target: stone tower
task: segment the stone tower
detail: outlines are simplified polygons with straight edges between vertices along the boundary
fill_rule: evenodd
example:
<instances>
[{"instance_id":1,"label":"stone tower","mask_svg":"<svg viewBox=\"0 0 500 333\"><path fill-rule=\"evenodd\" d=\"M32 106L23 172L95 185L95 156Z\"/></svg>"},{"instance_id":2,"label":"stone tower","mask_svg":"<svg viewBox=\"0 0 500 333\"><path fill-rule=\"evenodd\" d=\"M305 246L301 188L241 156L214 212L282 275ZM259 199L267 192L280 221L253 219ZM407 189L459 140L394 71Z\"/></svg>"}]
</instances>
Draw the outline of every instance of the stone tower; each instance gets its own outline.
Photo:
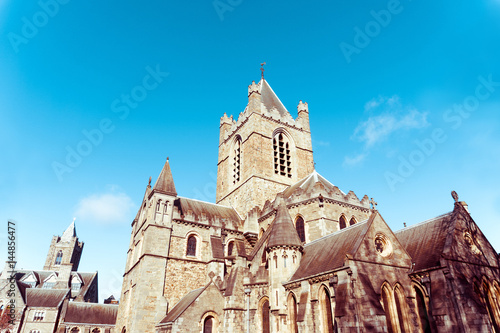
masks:
<instances>
[{"instance_id":1,"label":"stone tower","mask_svg":"<svg viewBox=\"0 0 500 333\"><path fill-rule=\"evenodd\" d=\"M70 267L70 271L77 271L82 253L84 243L79 241L76 232L75 222L73 221L70 225L64 232L62 236L53 236L44 267L44 270L53 271L60 271L63 266Z\"/></svg>"},{"instance_id":2,"label":"stone tower","mask_svg":"<svg viewBox=\"0 0 500 333\"><path fill-rule=\"evenodd\" d=\"M125 328L127 332L153 332L155 323L159 322L167 312L168 304L164 293L165 279L165 271L170 245L172 226L172 218L173 204L177 195L169 163L168 158L153 188L148 183L142 204L132 224L132 232L123 283L116 328L119 333Z\"/></svg>"},{"instance_id":3,"label":"stone tower","mask_svg":"<svg viewBox=\"0 0 500 333\"><path fill-rule=\"evenodd\" d=\"M224 114L220 122L220 134L216 199L216 203L234 207L243 219L250 210L256 206L262 207L266 200L273 200L275 195L290 185L305 177L313 171L314 167L309 120L308 105L300 101L298 108L298 115L295 120L283 105L266 80L263 77L257 85L254 81L248 88L248 105L236 120Z\"/></svg>"}]
</instances>

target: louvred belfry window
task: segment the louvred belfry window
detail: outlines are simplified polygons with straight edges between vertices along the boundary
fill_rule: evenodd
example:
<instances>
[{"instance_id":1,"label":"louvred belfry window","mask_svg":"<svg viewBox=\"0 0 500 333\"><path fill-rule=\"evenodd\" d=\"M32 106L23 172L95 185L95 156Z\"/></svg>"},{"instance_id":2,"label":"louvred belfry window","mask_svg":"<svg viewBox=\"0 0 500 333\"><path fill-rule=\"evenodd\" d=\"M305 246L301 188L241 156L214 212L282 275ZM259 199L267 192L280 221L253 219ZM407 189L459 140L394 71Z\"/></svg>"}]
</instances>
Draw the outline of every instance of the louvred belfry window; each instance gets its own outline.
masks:
<instances>
[{"instance_id":1,"label":"louvred belfry window","mask_svg":"<svg viewBox=\"0 0 500 333\"><path fill-rule=\"evenodd\" d=\"M241 140L239 137L235 140L234 144L233 153L233 184L235 184L239 182L240 178L240 172L241 152Z\"/></svg>"},{"instance_id":2,"label":"louvred belfry window","mask_svg":"<svg viewBox=\"0 0 500 333\"><path fill-rule=\"evenodd\" d=\"M275 174L277 174L291 178L292 176L291 154L290 151L290 143L287 137L283 133L279 133L273 138L274 161L274 166Z\"/></svg>"}]
</instances>

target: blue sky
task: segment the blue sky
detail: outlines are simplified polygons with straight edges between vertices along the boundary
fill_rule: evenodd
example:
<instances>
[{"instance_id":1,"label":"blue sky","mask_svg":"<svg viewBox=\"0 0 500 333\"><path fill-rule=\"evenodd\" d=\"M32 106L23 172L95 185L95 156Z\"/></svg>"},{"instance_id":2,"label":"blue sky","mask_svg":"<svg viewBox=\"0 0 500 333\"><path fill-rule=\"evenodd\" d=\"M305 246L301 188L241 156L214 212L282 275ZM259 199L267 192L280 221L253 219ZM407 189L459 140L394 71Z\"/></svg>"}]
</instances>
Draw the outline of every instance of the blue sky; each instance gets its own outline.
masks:
<instances>
[{"instance_id":1,"label":"blue sky","mask_svg":"<svg viewBox=\"0 0 500 333\"><path fill-rule=\"evenodd\" d=\"M179 195L214 202L219 119L224 112L237 116L247 104L247 85L260 78L259 63L266 61L266 79L294 117L299 99L309 103L314 155L317 171L345 192L352 190L361 198L365 194L376 199L383 218L396 230L452 210L451 189L469 204L471 214L497 251L500 251L500 61L500 0L459 1L321 1L303 2L228 0L213 1L87 2L67 1L18 2L2 0L0 10L0 221L15 220L18 224L18 267L41 269L53 234L61 234L76 216L77 233L85 245L80 271L100 271L100 298L119 294L130 234L130 227L150 176L156 179L168 155ZM5 231L0 231L1 247L5 248ZM71 151L84 152L82 157L69 156ZM0 251L0 260L6 260L6 250Z\"/></svg>"}]
</instances>

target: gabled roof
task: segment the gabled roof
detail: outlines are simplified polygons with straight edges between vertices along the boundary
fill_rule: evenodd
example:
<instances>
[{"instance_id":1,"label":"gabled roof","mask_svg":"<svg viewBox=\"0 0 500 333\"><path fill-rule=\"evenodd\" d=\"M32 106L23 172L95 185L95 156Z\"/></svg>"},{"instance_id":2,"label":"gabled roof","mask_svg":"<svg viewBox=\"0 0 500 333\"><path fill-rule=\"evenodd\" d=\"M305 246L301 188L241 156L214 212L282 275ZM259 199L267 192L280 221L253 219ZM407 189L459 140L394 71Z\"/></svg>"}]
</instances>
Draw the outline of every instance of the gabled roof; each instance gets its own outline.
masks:
<instances>
[{"instance_id":1,"label":"gabled roof","mask_svg":"<svg viewBox=\"0 0 500 333\"><path fill-rule=\"evenodd\" d=\"M86 324L101 325L115 325L118 311L118 304L102 304L83 302L76 302L69 302L64 320L65 323Z\"/></svg>"},{"instance_id":2,"label":"gabled roof","mask_svg":"<svg viewBox=\"0 0 500 333\"><path fill-rule=\"evenodd\" d=\"M454 223L452 217L452 212L450 212L420 223L405 228L395 232L395 235L411 257L415 265L414 270L418 270L440 266L440 259L444 249L451 228Z\"/></svg>"},{"instance_id":3,"label":"gabled roof","mask_svg":"<svg viewBox=\"0 0 500 333\"><path fill-rule=\"evenodd\" d=\"M66 297L70 289L47 289L31 288L27 288L26 291L26 299L27 306L32 307L58 307Z\"/></svg>"},{"instance_id":4,"label":"gabled roof","mask_svg":"<svg viewBox=\"0 0 500 333\"><path fill-rule=\"evenodd\" d=\"M174 307L171 311L169 311L165 318L160 322L160 324L164 323L173 322L197 299L210 284L211 282L206 286L192 291L185 295Z\"/></svg>"},{"instance_id":5,"label":"gabled roof","mask_svg":"<svg viewBox=\"0 0 500 333\"><path fill-rule=\"evenodd\" d=\"M287 210L285 202L282 200L277 209L277 212L274 221L271 226L271 230L267 244L267 248L278 246L293 246L302 247L302 243L295 228L291 217Z\"/></svg>"},{"instance_id":6,"label":"gabled roof","mask_svg":"<svg viewBox=\"0 0 500 333\"><path fill-rule=\"evenodd\" d=\"M319 174L315 169L311 174L294 184L290 186L282 192L284 198L290 197L299 188L306 192L311 191L314 186L318 183L320 183L326 188L324 189L329 189L334 190L335 186L325 178ZM345 195L342 191L340 192Z\"/></svg>"},{"instance_id":7,"label":"gabled roof","mask_svg":"<svg viewBox=\"0 0 500 333\"><path fill-rule=\"evenodd\" d=\"M76 231L75 222L73 219L73 221L65 231L61 237L61 241L64 242L69 242L73 239L72 238L76 237Z\"/></svg>"},{"instance_id":8,"label":"gabled roof","mask_svg":"<svg viewBox=\"0 0 500 333\"><path fill-rule=\"evenodd\" d=\"M201 217L203 213L210 220L214 218L225 219L232 221L236 223L236 225L241 225L242 221L234 208L217 204L191 199L180 197L175 200L175 204L179 209L180 213L185 215L191 210L195 216Z\"/></svg>"},{"instance_id":9,"label":"gabled roof","mask_svg":"<svg viewBox=\"0 0 500 333\"><path fill-rule=\"evenodd\" d=\"M174 183L171 171L169 164L169 160L168 157L161 172L153 188L153 191L166 194L169 195L176 196L177 194Z\"/></svg>"},{"instance_id":10,"label":"gabled roof","mask_svg":"<svg viewBox=\"0 0 500 333\"><path fill-rule=\"evenodd\" d=\"M283 104L274 92L268 83L265 79L261 79L259 83L259 91L261 95L262 104L269 111L274 108L282 115L291 115L287 110Z\"/></svg>"},{"instance_id":11,"label":"gabled roof","mask_svg":"<svg viewBox=\"0 0 500 333\"><path fill-rule=\"evenodd\" d=\"M303 251L303 255L299 267L290 280L293 281L316 275L336 269L343 266L346 254L353 256L359 246L361 240L368 229L371 221L373 221L375 214L371 214L373 215L367 220L360 222L316 240L305 245Z\"/></svg>"}]
</instances>

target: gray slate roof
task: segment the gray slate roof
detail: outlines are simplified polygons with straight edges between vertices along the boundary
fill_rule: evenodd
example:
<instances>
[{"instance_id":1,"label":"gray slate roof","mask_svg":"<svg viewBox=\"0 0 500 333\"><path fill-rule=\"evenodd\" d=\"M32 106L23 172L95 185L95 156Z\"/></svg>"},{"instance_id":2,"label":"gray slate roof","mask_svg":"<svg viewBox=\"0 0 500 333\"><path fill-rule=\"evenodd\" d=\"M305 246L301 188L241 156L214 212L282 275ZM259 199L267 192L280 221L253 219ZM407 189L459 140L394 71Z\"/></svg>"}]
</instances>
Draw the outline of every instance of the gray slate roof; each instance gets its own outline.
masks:
<instances>
[{"instance_id":1,"label":"gray slate roof","mask_svg":"<svg viewBox=\"0 0 500 333\"><path fill-rule=\"evenodd\" d=\"M414 270L418 270L440 266L440 259L451 228L454 226L453 216L452 212L437 217L405 228L395 232L396 237L411 257L415 265Z\"/></svg>"},{"instance_id":2,"label":"gray slate roof","mask_svg":"<svg viewBox=\"0 0 500 333\"><path fill-rule=\"evenodd\" d=\"M189 210L191 210L195 216L201 217L204 213L210 221L211 220L216 217L220 219L226 219L232 221L237 225L241 225L243 223L235 209L231 207L186 198L180 197L175 201L175 205L179 208L179 210L182 214L186 215Z\"/></svg>"},{"instance_id":3,"label":"gray slate roof","mask_svg":"<svg viewBox=\"0 0 500 333\"><path fill-rule=\"evenodd\" d=\"M291 217L286 207L286 205L283 200L278 207L275 219L271 226L271 231L267 245L267 249L275 246L294 246L301 247L302 243L295 228Z\"/></svg>"},{"instance_id":4,"label":"gray slate roof","mask_svg":"<svg viewBox=\"0 0 500 333\"><path fill-rule=\"evenodd\" d=\"M289 113L283 104L274 92L266 80L262 79L259 83L262 103L266 108L267 110L271 110L275 107L282 116L288 114L289 116Z\"/></svg>"},{"instance_id":5,"label":"gray slate roof","mask_svg":"<svg viewBox=\"0 0 500 333\"><path fill-rule=\"evenodd\" d=\"M196 300L209 285L209 283L207 286L194 290L185 295L174 307L166 316L160 323L161 324L175 321L192 303Z\"/></svg>"},{"instance_id":6,"label":"gray slate roof","mask_svg":"<svg viewBox=\"0 0 500 333\"><path fill-rule=\"evenodd\" d=\"M174 183L171 171L169 164L169 160L168 157L161 172L153 188L153 191L155 191L169 195L176 196L177 194Z\"/></svg>"},{"instance_id":7,"label":"gray slate roof","mask_svg":"<svg viewBox=\"0 0 500 333\"><path fill-rule=\"evenodd\" d=\"M74 323L76 324L81 323L108 325L115 325L118 311L118 304L102 304L82 302L69 302L64 320L65 323Z\"/></svg>"},{"instance_id":8,"label":"gray slate roof","mask_svg":"<svg viewBox=\"0 0 500 333\"><path fill-rule=\"evenodd\" d=\"M365 234L368 229L370 220L374 217L371 217L370 219L360 222L341 230L328 235L309 243L304 246L302 259L298 268L290 280L293 281L309 277L333 270L343 266L346 254L353 255L359 244L358 240Z\"/></svg>"},{"instance_id":9,"label":"gray slate roof","mask_svg":"<svg viewBox=\"0 0 500 333\"><path fill-rule=\"evenodd\" d=\"M27 288L26 290L27 306L32 307L58 307L62 302L68 293L70 289L47 289L31 288Z\"/></svg>"}]
</instances>

